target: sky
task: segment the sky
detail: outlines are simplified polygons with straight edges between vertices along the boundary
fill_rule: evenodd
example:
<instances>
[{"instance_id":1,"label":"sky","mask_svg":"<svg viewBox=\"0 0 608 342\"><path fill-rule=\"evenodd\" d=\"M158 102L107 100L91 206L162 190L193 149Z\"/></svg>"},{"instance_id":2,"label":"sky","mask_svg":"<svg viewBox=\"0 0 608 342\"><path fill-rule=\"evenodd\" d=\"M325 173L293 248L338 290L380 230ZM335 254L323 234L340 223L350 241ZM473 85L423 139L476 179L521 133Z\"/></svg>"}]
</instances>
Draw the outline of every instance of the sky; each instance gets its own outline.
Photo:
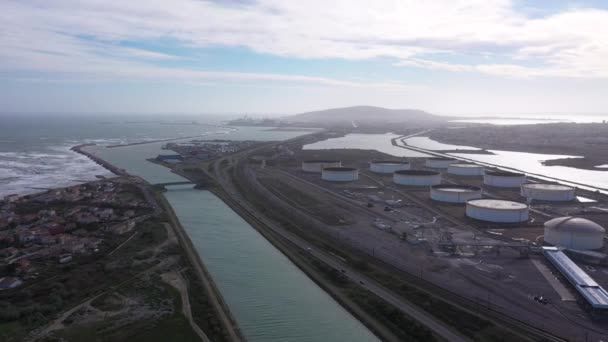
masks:
<instances>
[{"instance_id":1,"label":"sky","mask_svg":"<svg viewBox=\"0 0 608 342\"><path fill-rule=\"evenodd\" d=\"M391 108L417 108L440 114L477 115L544 113L608 113L608 0L567 1L563 0L332 0L225 0L138 0L120 1L98 0L1 0L0 6L0 113L41 112L94 113L102 112L288 114L327 108L358 105L373 105Z\"/></svg>"}]
</instances>

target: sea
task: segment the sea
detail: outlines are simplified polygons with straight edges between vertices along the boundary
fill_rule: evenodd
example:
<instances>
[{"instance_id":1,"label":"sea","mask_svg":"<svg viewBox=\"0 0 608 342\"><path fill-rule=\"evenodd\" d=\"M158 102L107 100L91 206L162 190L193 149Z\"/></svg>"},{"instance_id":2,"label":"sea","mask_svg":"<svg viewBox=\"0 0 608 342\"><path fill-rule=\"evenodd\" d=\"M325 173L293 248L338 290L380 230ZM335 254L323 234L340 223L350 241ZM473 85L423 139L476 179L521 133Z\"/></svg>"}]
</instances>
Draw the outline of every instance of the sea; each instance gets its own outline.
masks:
<instances>
[{"instance_id":1,"label":"sea","mask_svg":"<svg viewBox=\"0 0 608 342\"><path fill-rule=\"evenodd\" d=\"M0 196L38 192L48 188L54 188L72 185L85 181L95 180L99 176L111 176L110 172L81 154L71 151L71 147L82 144L115 145L191 136L202 136L210 134L227 133L236 128L222 126L222 117L210 115L195 115L173 114L156 115L114 114L0 114Z\"/></svg>"}]
</instances>

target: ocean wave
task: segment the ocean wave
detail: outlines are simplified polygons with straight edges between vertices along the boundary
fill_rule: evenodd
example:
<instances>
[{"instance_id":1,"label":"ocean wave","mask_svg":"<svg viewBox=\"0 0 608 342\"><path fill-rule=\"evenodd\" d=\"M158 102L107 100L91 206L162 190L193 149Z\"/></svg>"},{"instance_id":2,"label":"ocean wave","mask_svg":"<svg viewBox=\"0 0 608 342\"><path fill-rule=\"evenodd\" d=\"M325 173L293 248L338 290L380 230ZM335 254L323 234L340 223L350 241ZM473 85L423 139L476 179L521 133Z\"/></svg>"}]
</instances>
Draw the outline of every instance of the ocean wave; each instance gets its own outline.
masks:
<instances>
[{"instance_id":1,"label":"ocean wave","mask_svg":"<svg viewBox=\"0 0 608 342\"><path fill-rule=\"evenodd\" d=\"M109 176L111 173L85 156L75 153L59 155L35 152L37 153L31 153L3 154L4 157L10 156L18 160L0 160L0 196L16 193L19 194L25 194L40 191L32 188L54 188L63 187L79 183L79 181L92 181L96 179L95 175L102 175ZM19 159L15 157L29 155L29 159Z\"/></svg>"},{"instance_id":2,"label":"ocean wave","mask_svg":"<svg viewBox=\"0 0 608 342\"><path fill-rule=\"evenodd\" d=\"M17 157L20 154L16 152L0 152L0 157L4 157L13 158Z\"/></svg>"}]
</instances>

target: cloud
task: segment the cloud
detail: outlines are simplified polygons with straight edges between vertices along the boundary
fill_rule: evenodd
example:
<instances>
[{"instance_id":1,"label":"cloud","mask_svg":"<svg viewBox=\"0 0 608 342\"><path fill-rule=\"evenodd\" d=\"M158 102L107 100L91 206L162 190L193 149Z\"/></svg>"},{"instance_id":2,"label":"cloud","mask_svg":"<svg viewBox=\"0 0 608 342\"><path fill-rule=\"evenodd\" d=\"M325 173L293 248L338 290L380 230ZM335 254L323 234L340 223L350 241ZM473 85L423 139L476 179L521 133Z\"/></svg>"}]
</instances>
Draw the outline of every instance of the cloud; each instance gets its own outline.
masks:
<instances>
[{"instance_id":1,"label":"cloud","mask_svg":"<svg viewBox=\"0 0 608 342\"><path fill-rule=\"evenodd\" d=\"M216 47L243 47L258 53L298 59L331 59L360 60L384 57L396 59L395 65L453 72L478 72L503 77L531 78L536 77L608 78L608 11L590 8L570 8L561 12L532 17L525 11L520 11L509 0L446 0L426 1L404 0L372 0L301 1L261 0L257 1L137 0L115 2L99 0L28 0L0 2L0 17L3 27L0 37L0 71L31 71L103 78L168 79L196 81L200 79L308 83L341 86L360 86L366 83L298 75L215 73L195 69L163 67L158 63L183 59L187 57L143 47L166 41L188 51ZM473 56L471 64L452 62L444 57L452 54ZM500 62L472 63L484 56L500 57ZM379 83L386 87L398 86L391 82Z\"/></svg>"}]
</instances>

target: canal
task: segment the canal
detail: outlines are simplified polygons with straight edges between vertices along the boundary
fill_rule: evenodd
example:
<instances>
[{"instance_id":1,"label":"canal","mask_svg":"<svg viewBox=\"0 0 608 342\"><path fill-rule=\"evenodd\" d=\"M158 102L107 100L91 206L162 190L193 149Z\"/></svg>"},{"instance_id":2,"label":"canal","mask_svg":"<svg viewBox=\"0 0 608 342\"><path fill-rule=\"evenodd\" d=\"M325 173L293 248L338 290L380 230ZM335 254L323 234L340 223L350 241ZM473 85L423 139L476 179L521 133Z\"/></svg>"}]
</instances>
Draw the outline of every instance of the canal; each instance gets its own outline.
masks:
<instances>
[{"instance_id":1,"label":"canal","mask_svg":"<svg viewBox=\"0 0 608 342\"><path fill-rule=\"evenodd\" d=\"M246 338L250 341L338 342L377 341L376 337L363 325L320 288L252 227L218 198L208 191L195 190L190 186L172 186L165 195L213 278ZM152 183L184 180L163 167L144 160L162 153L162 142L113 148L106 148L99 146L86 147L89 151L132 174L140 176ZM242 140L283 140L302 134L302 132L290 132L264 131L257 128L244 128L215 138Z\"/></svg>"}]
</instances>

